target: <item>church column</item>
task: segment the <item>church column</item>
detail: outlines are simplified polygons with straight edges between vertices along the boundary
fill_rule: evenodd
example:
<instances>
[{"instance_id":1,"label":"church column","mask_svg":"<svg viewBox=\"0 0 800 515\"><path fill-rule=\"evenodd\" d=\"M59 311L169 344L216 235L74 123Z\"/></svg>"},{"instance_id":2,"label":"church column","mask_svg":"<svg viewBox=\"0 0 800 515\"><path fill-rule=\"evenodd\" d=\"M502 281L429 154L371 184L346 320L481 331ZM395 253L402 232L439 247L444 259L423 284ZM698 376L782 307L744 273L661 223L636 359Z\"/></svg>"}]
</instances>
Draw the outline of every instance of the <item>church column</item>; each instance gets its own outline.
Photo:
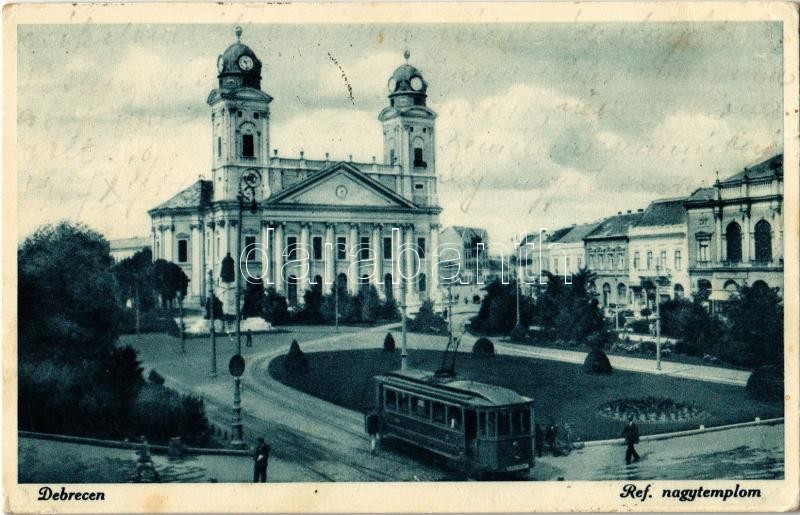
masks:
<instances>
[{"instance_id":1,"label":"church column","mask_svg":"<svg viewBox=\"0 0 800 515\"><path fill-rule=\"evenodd\" d=\"M430 228L430 234L428 248L426 253L426 257L430 271L428 284L429 298L435 305L440 301L439 294L439 280L438 259L436 255L438 245L439 225L433 224Z\"/></svg>"},{"instance_id":2,"label":"church column","mask_svg":"<svg viewBox=\"0 0 800 515\"><path fill-rule=\"evenodd\" d=\"M352 296L358 293L358 285L357 287L358 273L355 264L358 254L357 250L358 240L358 223L351 223L350 226L348 241L348 249L347 249L349 261L348 272L348 289Z\"/></svg>"},{"instance_id":3,"label":"church column","mask_svg":"<svg viewBox=\"0 0 800 515\"><path fill-rule=\"evenodd\" d=\"M191 231L191 253L192 251L191 260L192 265L191 278L191 290L192 294L199 297L202 295L201 284L202 271L201 250L202 243L201 240L200 223L194 223L190 225Z\"/></svg>"},{"instance_id":4,"label":"church column","mask_svg":"<svg viewBox=\"0 0 800 515\"><path fill-rule=\"evenodd\" d=\"M381 286L383 280L383 272L382 259L383 257L381 249L382 224L373 224L371 247L373 251L374 263L373 283L376 289L380 293L384 292Z\"/></svg>"},{"instance_id":5,"label":"church column","mask_svg":"<svg viewBox=\"0 0 800 515\"><path fill-rule=\"evenodd\" d=\"M406 305L412 304L416 298L414 294L415 285L417 277L414 273L414 254L413 249L414 225L408 224L405 230L405 249L407 249L405 253L404 273L406 285Z\"/></svg>"},{"instance_id":6,"label":"church column","mask_svg":"<svg viewBox=\"0 0 800 515\"><path fill-rule=\"evenodd\" d=\"M336 242L335 240L334 223L327 223L325 232L324 251L325 273L324 282L325 286L322 291L327 291L334 282L336 278L335 275L335 265L336 253L334 246Z\"/></svg>"},{"instance_id":7,"label":"church column","mask_svg":"<svg viewBox=\"0 0 800 515\"><path fill-rule=\"evenodd\" d=\"M225 256L228 251L228 225L225 220L219 220L217 223L218 231L220 239L220 246L218 254L216 257L215 265L220 266L221 261Z\"/></svg>"},{"instance_id":8,"label":"church column","mask_svg":"<svg viewBox=\"0 0 800 515\"><path fill-rule=\"evenodd\" d=\"M301 286L301 290L297 293L300 298L305 290L310 288L310 282L312 278L309 261L309 243L310 223L303 222L301 223L300 242L300 247L301 251L298 254L300 261L300 272L306 276L299 278L299 285Z\"/></svg>"},{"instance_id":9,"label":"church column","mask_svg":"<svg viewBox=\"0 0 800 515\"><path fill-rule=\"evenodd\" d=\"M270 251L272 247L269 240L269 222L266 220L261 220L261 230L259 247L254 254L254 257L262 262L262 267L259 274L262 276L262 283L265 289L269 286L269 283L272 279L271 255Z\"/></svg>"},{"instance_id":10,"label":"church column","mask_svg":"<svg viewBox=\"0 0 800 515\"><path fill-rule=\"evenodd\" d=\"M155 226L151 226L151 252L153 260L158 259L158 257L156 254L156 240L157 242L156 230Z\"/></svg>"},{"instance_id":11,"label":"church column","mask_svg":"<svg viewBox=\"0 0 800 515\"><path fill-rule=\"evenodd\" d=\"M285 286L282 276L284 241L284 231L285 223L281 222L276 225L274 233L273 255L274 267L274 271L273 275L275 284L276 291L280 294L285 294Z\"/></svg>"},{"instance_id":12,"label":"church column","mask_svg":"<svg viewBox=\"0 0 800 515\"><path fill-rule=\"evenodd\" d=\"M164 240L162 244L163 248L164 259L167 261L172 262L174 258L173 252L174 238L174 226L171 221L165 228L165 236Z\"/></svg>"}]
</instances>

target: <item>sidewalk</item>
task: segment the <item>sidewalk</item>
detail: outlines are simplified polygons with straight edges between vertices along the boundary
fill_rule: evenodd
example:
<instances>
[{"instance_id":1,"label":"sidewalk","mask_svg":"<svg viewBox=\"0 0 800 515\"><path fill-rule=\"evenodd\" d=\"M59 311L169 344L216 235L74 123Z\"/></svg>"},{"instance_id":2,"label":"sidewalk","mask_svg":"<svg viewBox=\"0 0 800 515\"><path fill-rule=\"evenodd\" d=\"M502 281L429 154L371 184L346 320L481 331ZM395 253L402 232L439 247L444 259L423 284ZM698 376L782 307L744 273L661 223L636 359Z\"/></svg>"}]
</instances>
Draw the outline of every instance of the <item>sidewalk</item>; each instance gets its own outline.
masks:
<instances>
[{"instance_id":1,"label":"sidewalk","mask_svg":"<svg viewBox=\"0 0 800 515\"><path fill-rule=\"evenodd\" d=\"M655 370L655 360L623 356L608 355L609 361L614 369L654 374L659 374L695 380L745 387L751 372L726 368L678 363L662 360L661 365L662 371ZM524 345L500 341L496 341L495 348L506 354L582 364L587 354L586 352Z\"/></svg>"}]
</instances>

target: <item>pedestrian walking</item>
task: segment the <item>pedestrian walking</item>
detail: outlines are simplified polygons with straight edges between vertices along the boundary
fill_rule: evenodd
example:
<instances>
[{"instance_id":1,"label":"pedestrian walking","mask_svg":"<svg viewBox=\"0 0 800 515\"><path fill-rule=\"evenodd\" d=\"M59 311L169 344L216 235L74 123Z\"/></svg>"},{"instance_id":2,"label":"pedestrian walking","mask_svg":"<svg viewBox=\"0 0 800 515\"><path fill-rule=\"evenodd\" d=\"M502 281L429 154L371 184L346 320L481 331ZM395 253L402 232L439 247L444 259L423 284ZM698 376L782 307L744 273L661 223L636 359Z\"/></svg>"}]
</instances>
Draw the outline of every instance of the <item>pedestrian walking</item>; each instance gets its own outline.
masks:
<instances>
[{"instance_id":1,"label":"pedestrian walking","mask_svg":"<svg viewBox=\"0 0 800 515\"><path fill-rule=\"evenodd\" d=\"M540 426L537 422L535 425L535 449L538 457L542 457L543 450L544 444L544 436Z\"/></svg>"},{"instance_id":2,"label":"pedestrian walking","mask_svg":"<svg viewBox=\"0 0 800 515\"><path fill-rule=\"evenodd\" d=\"M553 424L551 424L547 427L545 436L549 449L553 456L558 456L558 453L556 445L557 427Z\"/></svg>"},{"instance_id":3,"label":"pedestrian walking","mask_svg":"<svg viewBox=\"0 0 800 515\"><path fill-rule=\"evenodd\" d=\"M371 454L375 454L378 442L380 438L381 424L381 417L377 410L373 410L367 417L366 424L370 442L370 450Z\"/></svg>"},{"instance_id":4,"label":"pedestrian walking","mask_svg":"<svg viewBox=\"0 0 800 515\"><path fill-rule=\"evenodd\" d=\"M264 438L259 437L257 443L254 454L254 471L253 482L256 483L260 482L264 484L267 480L267 471L269 456L271 449L270 445L265 442Z\"/></svg>"},{"instance_id":5,"label":"pedestrian walking","mask_svg":"<svg viewBox=\"0 0 800 515\"><path fill-rule=\"evenodd\" d=\"M622 431L622 435L627 445L625 460L627 464L630 464L632 460L637 463L640 459L640 457L633 446L639 442L639 431L632 416L630 415L628 423Z\"/></svg>"},{"instance_id":6,"label":"pedestrian walking","mask_svg":"<svg viewBox=\"0 0 800 515\"><path fill-rule=\"evenodd\" d=\"M248 329L246 335L246 347L252 347L253 343L252 333L250 329Z\"/></svg>"}]
</instances>

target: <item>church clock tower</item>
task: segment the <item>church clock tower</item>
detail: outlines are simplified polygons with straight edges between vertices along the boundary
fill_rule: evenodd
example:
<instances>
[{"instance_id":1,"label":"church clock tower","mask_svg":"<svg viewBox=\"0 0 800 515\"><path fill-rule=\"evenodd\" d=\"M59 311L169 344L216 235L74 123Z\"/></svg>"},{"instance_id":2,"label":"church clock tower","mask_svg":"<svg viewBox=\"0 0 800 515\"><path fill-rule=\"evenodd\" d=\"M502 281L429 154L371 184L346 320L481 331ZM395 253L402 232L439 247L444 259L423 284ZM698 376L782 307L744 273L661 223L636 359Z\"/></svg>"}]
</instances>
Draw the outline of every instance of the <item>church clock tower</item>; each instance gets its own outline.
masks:
<instances>
[{"instance_id":1,"label":"church clock tower","mask_svg":"<svg viewBox=\"0 0 800 515\"><path fill-rule=\"evenodd\" d=\"M406 63L397 68L388 81L389 105L381 111L378 117L383 126L384 146L384 160L386 164L399 165L403 176L401 193L408 198L416 197L421 200L424 196L426 204L435 204L435 162L435 140L434 129L436 113L426 106L427 90L427 83L418 69L408 63L410 53L407 49L404 53Z\"/></svg>"},{"instance_id":2,"label":"church clock tower","mask_svg":"<svg viewBox=\"0 0 800 515\"><path fill-rule=\"evenodd\" d=\"M261 75L262 63L251 49L240 42L242 30L238 25L235 30L237 42L226 49L217 59L219 87L210 92L207 102L211 109L213 155L212 162L213 201L236 200L241 178L244 174L256 172L262 177L260 191L255 192L258 200L270 195L268 171L269 149L269 105L273 98L261 90Z\"/></svg>"}]
</instances>

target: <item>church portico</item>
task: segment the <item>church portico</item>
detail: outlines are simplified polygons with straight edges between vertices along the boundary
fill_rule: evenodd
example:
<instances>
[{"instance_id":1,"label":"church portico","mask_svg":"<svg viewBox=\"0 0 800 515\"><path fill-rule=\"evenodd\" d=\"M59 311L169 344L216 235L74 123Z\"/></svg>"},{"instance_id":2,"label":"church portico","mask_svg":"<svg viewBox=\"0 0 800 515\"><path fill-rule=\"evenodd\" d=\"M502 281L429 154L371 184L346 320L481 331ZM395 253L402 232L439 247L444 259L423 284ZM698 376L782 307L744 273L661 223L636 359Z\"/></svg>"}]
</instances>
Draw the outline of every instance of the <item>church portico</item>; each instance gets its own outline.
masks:
<instances>
[{"instance_id":1,"label":"church portico","mask_svg":"<svg viewBox=\"0 0 800 515\"><path fill-rule=\"evenodd\" d=\"M206 97L211 113L212 146L211 179L198 181L151 211L154 258L178 263L190 279L188 303L203 304L209 295L208 272L226 313L235 313L235 282L225 284L220 276L222 261L229 255L239 266L241 287L260 279L265 288L273 287L292 304L302 304L304 291L320 286L324 294L330 293L335 281L342 281L352 296L369 284L383 297L391 296L414 307L427 298L438 302L438 270L431 255L438 244L439 214L434 138L436 113L427 106L427 84L419 70L406 61L388 78L388 104L377 116L383 127L384 148L372 162L331 161L327 153L324 159L307 159L303 150L298 158L279 157L277 149L270 149L270 114L273 98L262 90L262 64L253 50L240 42L241 30L237 28L237 41L218 56L218 86Z\"/></svg>"}]
</instances>

